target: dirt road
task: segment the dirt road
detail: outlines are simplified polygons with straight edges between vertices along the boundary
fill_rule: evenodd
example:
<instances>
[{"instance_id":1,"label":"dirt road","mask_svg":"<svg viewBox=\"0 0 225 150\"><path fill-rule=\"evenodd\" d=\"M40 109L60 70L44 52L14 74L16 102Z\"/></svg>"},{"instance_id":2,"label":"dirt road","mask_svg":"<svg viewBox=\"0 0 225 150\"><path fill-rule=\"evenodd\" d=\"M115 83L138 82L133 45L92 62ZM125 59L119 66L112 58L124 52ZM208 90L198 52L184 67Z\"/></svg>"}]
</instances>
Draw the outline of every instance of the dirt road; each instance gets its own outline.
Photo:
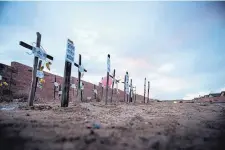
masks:
<instances>
[{"instance_id":1,"label":"dirt road","mask_svg":"<svg viewBox=\"0 0 225 150\"><path fill-rule=\"evenodd\" d=\"M212 104L180 103L156 102L148 104L124 104L104 106L102 103L88 103L70 104L68 108L63 108L59 107L59 102L55 103L37 104L31 108L26 107L24 103L14 103L8 104L4 103L0 104L0 146L2 150L7 150L11 149L20 150L83 150L171 150L225 150L225 119L224 115L225 111L225 104Z\"/></svg>"}]
</instances>

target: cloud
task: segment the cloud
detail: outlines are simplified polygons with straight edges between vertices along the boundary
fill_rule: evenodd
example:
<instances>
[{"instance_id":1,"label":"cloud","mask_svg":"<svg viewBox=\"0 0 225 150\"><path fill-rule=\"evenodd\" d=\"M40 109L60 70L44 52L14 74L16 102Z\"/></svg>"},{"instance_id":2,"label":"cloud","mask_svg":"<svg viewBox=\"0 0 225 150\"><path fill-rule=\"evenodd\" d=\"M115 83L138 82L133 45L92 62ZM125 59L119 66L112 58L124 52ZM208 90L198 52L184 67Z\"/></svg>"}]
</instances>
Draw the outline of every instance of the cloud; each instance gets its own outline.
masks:
<instances>
[{"instance_id":1,"label":"cloud","mask_svg":"<svg viewBox=\"0 0 225 150\"><path fill-rule=\"evenodd\" d=\"M159 67L158 71L163 73L163 72L167 73L165 72L170 72L174 70L174 68L175 68L173 64L167 63L168 64L163 64L163 65Z\"/></svg>"}]
</instances>

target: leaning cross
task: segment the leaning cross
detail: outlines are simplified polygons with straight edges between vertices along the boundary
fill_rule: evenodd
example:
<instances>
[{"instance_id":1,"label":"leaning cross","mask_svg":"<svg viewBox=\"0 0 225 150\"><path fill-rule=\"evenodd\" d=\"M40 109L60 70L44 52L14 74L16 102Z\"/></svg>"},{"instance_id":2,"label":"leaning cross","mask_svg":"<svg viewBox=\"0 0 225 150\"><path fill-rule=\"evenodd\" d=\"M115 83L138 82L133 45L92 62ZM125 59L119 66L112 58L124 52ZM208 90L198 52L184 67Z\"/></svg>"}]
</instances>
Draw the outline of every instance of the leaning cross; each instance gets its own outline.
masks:
<instances>
[{"instance_id":1,"label":"leaning cross","mask_svg":"<svg viewBox=\"0 0 225 150\"><path fill-rule=\"evenodd\" d=\"M39 58L44 59L42 58L47 58L51 60L53 60L53 57L43 52L44 51L40 49L41 43L41 35L38 31L36 34L37 34L36 47L34 47L22 41L21 40L19 44L24 47L28 49L29 49L34 52L35 56L34 57L33 65L32 76L31 88L29 93L28 104L29 106L33 106L33 102L35 94L35 85L37 82L36 83L37 77L36 77L38 61Z\"/></svg>"},{"instance_id":2,"label":"leaning cross","mask_svg":"<svg viewBox=\"0 0 225 150\"><path fill-rule=\"evenodd\" d=\"M82 100L82 93L83 95L80 84L81 82L81 70L83 69L84 72L86 72L88 71L84 68L80 68L82 67L81 64L82 66L81 61L81 54L79 54L79 64L75 63L74 64L78 69L78 85L77 94L78 98L80 94L81 98L81 102Z\"/></svg>"}]
</instances>

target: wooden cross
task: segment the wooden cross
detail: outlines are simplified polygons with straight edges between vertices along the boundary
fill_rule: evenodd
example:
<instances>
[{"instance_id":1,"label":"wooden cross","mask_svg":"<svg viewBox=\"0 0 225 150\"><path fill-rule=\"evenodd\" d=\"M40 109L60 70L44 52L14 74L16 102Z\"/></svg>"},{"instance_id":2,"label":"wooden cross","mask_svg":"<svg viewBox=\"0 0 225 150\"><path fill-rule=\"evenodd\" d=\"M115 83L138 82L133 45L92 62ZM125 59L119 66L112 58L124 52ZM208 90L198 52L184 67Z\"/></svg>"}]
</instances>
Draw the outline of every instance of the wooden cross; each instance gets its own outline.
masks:
<instances>
[{"instance_id":1,"label":"wooden cross","mask_svg":"<svg viewBox=\"0 0 225 150\"><path fill-rule=\"evenodd\" d=\"M111 74L110 77L113 78L113 82L114 82L114 80L117 85L119 83L121 79L116 79L114 75L114 78ZM113 95L113 88L112 89L112 97ZM111 86L113 87L115 86ZM115 69L114 68L114 70L115 70ZM123 82L122 81L122 83L123 83ZM118 89L117 88L117 90L118 90Z\"/></svg>"},{"instance_id":2,"label":"wooden cross","mask_svg":"<svg viewBox=\"0 0 225 150\"><path fill-rule=\"evenodd\" d=\"M113 80L112 87L111 100L110 102L112 103L113 92L114 84L115 74L115 70L114 68L113 75L114 76L110 75L110 76Z\"/></svg>"},{"instance_id":3,"label":"wooden cross","mask_svg":"<svg viewBox=\"0 0 225 150\"><path fill-rule=\"evenodd\" d=\"M79 71L79 67L81 67L82 63L81 53L80 55L79 53L79 64L75 63L74 64L78 69L78 85L77 94L78 98L80 96L82 97L80 98L82 102L83 98L82 100L83 96L83 91L82 91L80 86L81 78L81 72ZM84 68L84 72L87 72L86 68L85 70Z\"/></svg>"},{"instance_id":4,"label":"wooden cross","mask_svg":"<svg viewBox=\"0 0 225 150\"><path fill-rule=\"evenodd\" d=\"M149 92L150 86L150 82L148 80L148 96L147 103L149 103Z\"/></svg>"},{"instance_id":5,"label":"wooden cross","mask_svg":"<svg viewBox=\"0 0 225 150\"><path fill-rule=\"evenodd\" d=\"M133 87L135 89L134 92L135 90L134 94L135 92L134 97L134 102L136 102L136 87L137 86Z\"/></svg>"},{"instance_id":6,"label":"wooden cross","mask_svg":"<svg viewBox=\"0 0 225 150\"><path fill-rule=\"evenodd\" d=\"M101 81L101 101L103 98L103 85ZM102 76L102 80L103 82L103 78Z\"/></svg>"},{"instance_id":7,"label":"wooden cross","mask_svg":"<svg viewBox=\"0 0 225 150\"><path fill-rule=\"evenodd\" d=\"M110 54L108 54L107 59L108 63L107 61L107 77L106 90L106 97L105 104L107 104L108 98L108 88L109 80L110 66Z\"/></svg>"},{"instance_id":8,"label":"wooden cross","mask_svg":"<svg viewBox=\"0 0 225 150\"><path fill-rule=\"evenodd\" d=\"M34 56L33 64L32 79L31 86L29 94L28 103L29 106L33 106L33 102L35 94L35 87L37 82L35 81L39 79L36 76L37 71L38 59L40 59L36 56ZM41 35L38 31L36 34L37 34L36 47L40 48L41 44ZM21 40L19 44L24 47L28 49L33 50L34 48L34 47L22 41ZM46 58L47 58L51 60L53 60L53 57L47 54L46 53Z\"/></svg>"},{"instance_id":9,"label":"wooden cross","mask_svg":"<svg viewBox=\"0 0 225 150\"><path fill-rule=\"evenodd\" d=\"M146 88L146 79L145 77L144 84L144 102L145 104L145 100Z\"/></svg>"},{"instance_id":10,"label":"wooden cross","mask_svg":"<svg viewBox=\"0 0 225 150\"><path fill-rule=\"evenodd\" d=\"M124 82L120 82L124 84L124 103L126 99L126 74L128 74L128 73L127 71L124 77Z\"/></svg>"},{"instance_id":11,"label":"wooden cross","mask_svg":"<svg viewBox=\"0 0 225 150\"><path fill-rule=\"evenodd\" d=\"M133 98L132 99L133 93L131 92L133 92L132 79L130 79L130 87L129 85L130 89L130 96L129 100L130 98L129 102L131 102ZM131 97L131 95L132 95L132 96Z\"/></svg>"},{"instance_id":12,"label":"wooden cross","mask_svg":"<svg viewBox=\"0 0 225 150\"><path fill-rule=\"evenodd\" d=\"M97 99L97 94L95 93L96 87L95 83L94 86L94 98Z\"/></svg>"}]
</instances>

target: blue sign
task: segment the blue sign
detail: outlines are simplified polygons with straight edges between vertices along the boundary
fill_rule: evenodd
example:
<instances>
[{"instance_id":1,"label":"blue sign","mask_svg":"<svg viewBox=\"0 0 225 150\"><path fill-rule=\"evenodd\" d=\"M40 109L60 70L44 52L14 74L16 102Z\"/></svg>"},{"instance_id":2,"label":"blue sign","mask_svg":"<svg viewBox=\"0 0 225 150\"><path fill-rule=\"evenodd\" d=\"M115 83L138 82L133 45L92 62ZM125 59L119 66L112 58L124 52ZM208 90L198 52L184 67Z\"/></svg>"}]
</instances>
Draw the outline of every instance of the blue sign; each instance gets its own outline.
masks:
<instances>
[{"instance_id":1,"label":"blue sign","mask_svg":"<svg viewBox=\"0 0 225 150\"><path fill-rule=\"evenodd\" d=\"M67 42L66 60L67 61L71 63L75 62L74 61L75 50L75 46L73 44L69 39Z\"/></svg>"}]
</instances>

